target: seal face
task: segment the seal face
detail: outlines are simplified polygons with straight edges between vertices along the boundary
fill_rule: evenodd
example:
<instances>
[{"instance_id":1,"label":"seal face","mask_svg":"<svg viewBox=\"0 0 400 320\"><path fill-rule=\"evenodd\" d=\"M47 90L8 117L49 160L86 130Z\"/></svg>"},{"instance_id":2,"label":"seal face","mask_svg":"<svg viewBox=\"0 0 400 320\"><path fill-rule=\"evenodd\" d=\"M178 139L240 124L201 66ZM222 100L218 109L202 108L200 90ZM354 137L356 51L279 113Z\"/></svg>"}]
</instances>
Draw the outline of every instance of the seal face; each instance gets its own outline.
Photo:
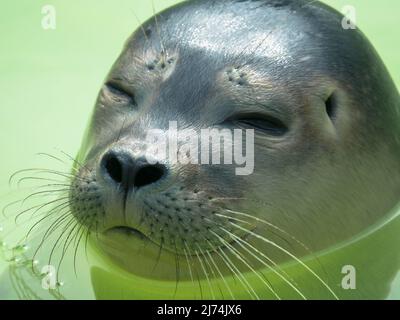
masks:
<instances>
[{"instance_id":1,"label":"seal face","mask_svg":"<svg viewBox=\"0 0 400 320\"><path fill-rule=\"evenodd\" d=\"M216 266L213 276L263 266L259 258L262 254L270 259L269 264L277 264L288 259L287 250L299 257L326 248L351 238L384 217L398 201L400 190L399 94L378 55L359 30L342 30L340 14L319 2L302 0L224 1L204 0L183 2L150 19L131 36L107 78L98 98L89 130L82 147L70 194L71 209L78 220L96 235L95 240L119 264L135 274L164 279L187 277L194 272L207 277L206 268ZM151 146L144 137L150 129L168 130L171 121L177 122L178 129L254 129L254 172L248 175L236 175L233 166L172 163L168 158L156 157L156 164L147 161ZM181 266L178 276L175 264Z\"/></svg>"}]
</instances>

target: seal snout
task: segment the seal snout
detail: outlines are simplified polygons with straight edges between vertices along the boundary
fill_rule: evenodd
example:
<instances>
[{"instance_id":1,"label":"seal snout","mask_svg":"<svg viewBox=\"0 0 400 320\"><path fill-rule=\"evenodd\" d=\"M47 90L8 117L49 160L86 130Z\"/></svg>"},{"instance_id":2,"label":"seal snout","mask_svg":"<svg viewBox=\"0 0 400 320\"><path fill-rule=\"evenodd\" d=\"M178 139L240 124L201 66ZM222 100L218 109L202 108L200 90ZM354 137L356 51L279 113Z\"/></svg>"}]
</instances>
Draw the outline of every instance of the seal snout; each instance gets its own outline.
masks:
<instances>
[{"instance_id":1,"label":"seal snout","mask_svg":"<svg viewBox=\"0 0 400 320\"><path fill-rule=\"evenodd\" d=\"M123 151L111 150L104 155L100 163L100 172L104 179L110 184L120 188L126 193L133 190L137 190L140 188L159 182L162 178L166 176L167 170L166 166L159 164L151 164L144 158L135 158L129 154Z\"/></svg>"}]
</instances>

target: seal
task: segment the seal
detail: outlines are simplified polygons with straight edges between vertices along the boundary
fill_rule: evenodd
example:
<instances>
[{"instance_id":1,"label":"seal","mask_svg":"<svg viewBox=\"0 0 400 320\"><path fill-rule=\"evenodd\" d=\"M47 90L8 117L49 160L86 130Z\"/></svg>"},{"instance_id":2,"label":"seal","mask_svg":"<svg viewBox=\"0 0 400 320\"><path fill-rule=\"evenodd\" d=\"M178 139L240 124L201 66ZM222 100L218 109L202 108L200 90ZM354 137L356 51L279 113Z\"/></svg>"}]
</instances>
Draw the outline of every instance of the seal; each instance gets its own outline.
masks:
<instances>
[{"instance_id":1,"label":"seal","mask_svg":"<svg viewBox=\"0 0 400 320\"><path fill-rule=\"evenodd\" d=\"M400 195L400 96L381 59L361 31L342 28L342 15L318 1L298 0L203 0L186 1L156 15L140 27L129 39L104 83L74 168L70 194L71 209L77 220L91 232L92 241L114 262L132 274L150 279L171 280L224 278L228 273L245 283L240 273L251 270L268 286L268 282L257 271L264 267L274 268L285 262L313 254L350 239L382 220L397 203ZM171 122L177 122L177 129L198 129L254 130L254 171L247 175L237 175L233 165L180 163L152 153L153 146L146 138L146 133L155 129L167 132Z\"/></svg>"}]
</instances>

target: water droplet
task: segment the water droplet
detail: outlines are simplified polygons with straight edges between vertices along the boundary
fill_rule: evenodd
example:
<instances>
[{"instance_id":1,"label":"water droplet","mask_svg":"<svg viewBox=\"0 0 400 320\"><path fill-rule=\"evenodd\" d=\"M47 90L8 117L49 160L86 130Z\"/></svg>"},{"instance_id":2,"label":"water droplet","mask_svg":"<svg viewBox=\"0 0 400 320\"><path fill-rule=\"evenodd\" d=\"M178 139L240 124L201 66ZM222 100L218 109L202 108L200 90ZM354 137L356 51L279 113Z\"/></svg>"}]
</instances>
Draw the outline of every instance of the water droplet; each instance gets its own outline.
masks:
<instances>
[{"instance_id":1,"label":"water droplet","mask_svg":"<svg viewBox=\"0 0 400 320\"><path fill-rule=\"evenodd\" d=\"M64 286L64 282L60 281L58 282L57 282L56 286L59 287L60 287Z\"/></svg>"},{"instance_id":2,"label":"water droplet","mask_svg":"<svg viewBox=\"0 0 400 320\"><path fill-rule=\"evenodd\" d=\"M13 256L15 257L13 257L10 259L10 263L19 264L21 262L21 258L17 257Z\"/></svg>"},{"instance_id":3,"label":"water droplet","mask_svg":"<svg viewBox=\"0 0 400 320\"><path fill-rule=\"evenodd\" d=\"M17 255L25 253L28 249L28 246L26 245L19 245L17 246L12 249L13 253L13 254Z\"/></svg>"},{"instance_id":4,"label":"water droplet","mask_svg":"<svg viewBox=\"0 0 400 320\"><path fill-rule=\"evenodd\" d=\"M17 263L18 267L27 267L31 265L31 261L29 260L23 260L19 258L15 258L15 261L14 261L16 265Z\"/></svg>"},{"instance_id":5,"label":"water droplet","mask_svg":"<svg viewBox=\"0 0 400 320\"><path fill-rule=\"evenodd\" d=\"M18 265L18 266L25 267L31 267L32 265L32 263L35 263L31 260L20 260L18 263L17 261Z\"/></svg>"}]
</instances>

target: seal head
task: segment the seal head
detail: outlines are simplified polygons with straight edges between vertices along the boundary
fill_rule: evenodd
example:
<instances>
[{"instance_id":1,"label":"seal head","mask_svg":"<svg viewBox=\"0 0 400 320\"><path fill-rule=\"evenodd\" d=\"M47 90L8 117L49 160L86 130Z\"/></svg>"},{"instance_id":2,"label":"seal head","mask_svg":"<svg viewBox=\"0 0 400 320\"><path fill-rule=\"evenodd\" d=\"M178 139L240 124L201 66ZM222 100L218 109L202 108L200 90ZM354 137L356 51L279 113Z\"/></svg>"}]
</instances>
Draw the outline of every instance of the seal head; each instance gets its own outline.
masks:
<instances>
[{"instance_id":1,"label":"seal head","mask_svg":"<svg viewBox=\"0 0 400 320\"><path fill-rule=\"evenodd\" d=\"M379 56L361 31L342 29L342 15L317 1L293 0L218 0L185 1L151 18L131 36L107 78L97 101L91 123L80 152L70 195L71 208L76 218L98 236L93 238L117 263L133 273L151 278L172 279L187 277L194 271L205 277L204 269L215 264L220 274L263 266L254 256L263 253L276 263L288 260L287 250L298 256L321 250L351 238L383 218L398 201L400 193L400 131L399 94ZM225 129L254 129L254 170L249 175L237 175L233 165L180 163L151 153L153 145L146 141L147 131L154 129L165 131L176 121L178 130ZM178 263L181 273L176 274Z\"/></svg>"}]
</instances>

